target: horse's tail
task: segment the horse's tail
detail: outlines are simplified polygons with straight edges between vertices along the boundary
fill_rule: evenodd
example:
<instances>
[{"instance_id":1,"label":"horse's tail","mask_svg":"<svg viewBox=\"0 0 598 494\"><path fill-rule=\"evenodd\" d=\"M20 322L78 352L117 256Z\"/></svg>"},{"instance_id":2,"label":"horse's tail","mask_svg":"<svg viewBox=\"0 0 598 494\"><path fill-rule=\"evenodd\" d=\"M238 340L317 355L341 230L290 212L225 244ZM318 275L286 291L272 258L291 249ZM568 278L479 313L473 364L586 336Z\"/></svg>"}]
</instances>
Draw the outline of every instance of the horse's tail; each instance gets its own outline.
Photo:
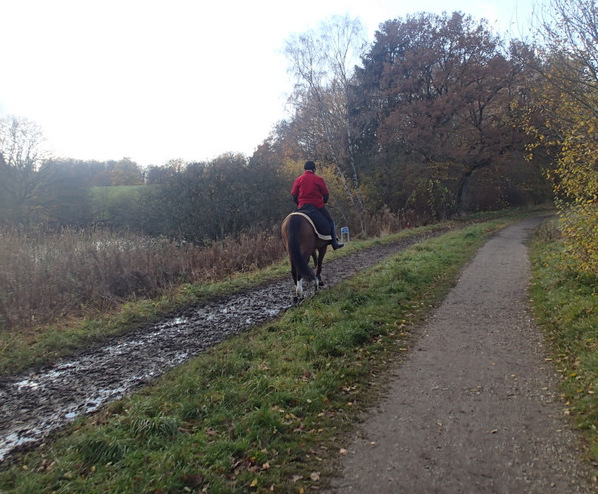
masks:
<instances>
[{"instance_id":1,"label":"horse's tail","mask_svg":"<svg viewBox=\"0 0 598 494\"><path fill-rule=\"evenodd\" d=\"M302 222L305 221L301 216L295 215L291 215L287 226L289 255L291 259L293 268L297 271L298 279L302 278L307 281L311 281L315 280L315 274L313 270L309 265L308 262L303 255L301 250L300 233Z\"/></svg>"}]
</instances>

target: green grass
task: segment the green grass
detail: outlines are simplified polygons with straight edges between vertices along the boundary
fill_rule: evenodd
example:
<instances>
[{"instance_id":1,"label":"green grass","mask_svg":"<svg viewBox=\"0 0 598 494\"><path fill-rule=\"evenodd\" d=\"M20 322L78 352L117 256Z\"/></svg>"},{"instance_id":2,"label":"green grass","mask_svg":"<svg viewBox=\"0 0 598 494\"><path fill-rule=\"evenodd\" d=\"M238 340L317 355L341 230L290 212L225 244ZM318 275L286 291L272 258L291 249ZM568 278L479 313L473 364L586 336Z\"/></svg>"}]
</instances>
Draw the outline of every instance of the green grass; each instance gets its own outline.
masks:
<instances>
[{"instance_id":1,"label":"green grass","mask_svg":"<svg viewBox=\"0 0 598 494\"><path fill-rule=\"evenodd\" d=\"M562 389L565 400L569 404L567 412L573 417L576 424L583 430L586 441L588 459L595 463L598 458L598 277L577 272L567 256L563 245L560 240L556 225L553 221L538 232L531 247L531 254L534 278L530 291L537 320L545 330L557 370L562 376Z\"/></svg>"},{"instance_id":2,"label":"green grass","mask_svg":"<svg viewBox=\"0 0 598 494\"><path fill-rule=\"evenodd\" d=\"M80 493L131 492L164 493L202 492L219 493L248 492L306 492L325 485L331 474L340 449L348 445L349 435L360 414L375 403L384 384L386 371L408 351L412 337L423 317L437 304L450 288L461 269L491 233L506 223L498 221L473 225L413 247L335 287L325 290L275 321L231 339L174 370L139 393L111 405L94 417L82 419L47 445L26 455L0 473L0 492L31 493Z\"/></svg>"}]
</instances>

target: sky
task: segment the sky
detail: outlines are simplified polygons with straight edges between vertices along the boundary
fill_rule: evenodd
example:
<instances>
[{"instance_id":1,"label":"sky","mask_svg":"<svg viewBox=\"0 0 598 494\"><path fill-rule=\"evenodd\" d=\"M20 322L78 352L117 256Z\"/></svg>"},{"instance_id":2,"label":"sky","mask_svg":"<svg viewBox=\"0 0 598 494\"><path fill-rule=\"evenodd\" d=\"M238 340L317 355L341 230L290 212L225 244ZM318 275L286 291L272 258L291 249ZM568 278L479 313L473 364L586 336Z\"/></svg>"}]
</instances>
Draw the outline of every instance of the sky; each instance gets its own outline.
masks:
<instances>
[{"instance_id":1,"label":"sky","mask_svg":"<svg viewBox=\"0 0 598 494\"><path fill-rule=\"evenodd\" d=\"M283 51L285 43L291 35L305 32L334 15L358 17L367 29L367 40L372 43L377 27L385 21L420 12L438 13L460 11L478 18L486 18L494 30L521 38L531 17L535 0L304 0L293 2L274 0L66 0L0 0L0 118L14 116L34 122L41 127L48 151L55 157L102 161L129 158L142 166L166 164L169 160L208 161L229 152L251 155L268 136L277 122L288 116L286 102L293 88Z\"/></svg>"}]
</instances>

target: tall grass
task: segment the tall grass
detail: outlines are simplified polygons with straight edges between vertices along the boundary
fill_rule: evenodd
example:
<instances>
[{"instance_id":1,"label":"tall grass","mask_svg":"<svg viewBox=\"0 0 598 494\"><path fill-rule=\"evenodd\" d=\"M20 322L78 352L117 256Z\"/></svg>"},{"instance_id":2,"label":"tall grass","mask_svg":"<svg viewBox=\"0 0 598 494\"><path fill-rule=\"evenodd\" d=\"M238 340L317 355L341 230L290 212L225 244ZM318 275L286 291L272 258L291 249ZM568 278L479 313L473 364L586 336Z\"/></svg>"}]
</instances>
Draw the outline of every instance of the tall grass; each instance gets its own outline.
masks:
<instances>
[{"instance_id":1,"label":"tall grass","mask_svg":"<svg viewBox=\"0 0 598 494\"><path fill-rule=\"evenodd\" d=\"M200 283L222 278L233 273L262 268L281 258L284 252L279 235L270 232L259 235L242 235L235 239L228 239L203 248L191 244L179 245L165 239L157 239L130 234L115 234L103 229L81 230L66 229L58 233L23 232L13 229L0 231L0 331L13 331L51 323L63 318L87 316L91 313L111 311L127 300L155 297L183 283Z\"/></svg>"},{"instance_id":2,"label":"tall grass","mask_svg":"<svg viewBox=\"0 0 598 494\"><path fill-rule=\"evenodd\" d=\"M132 234L115 233L105 229L76 230L67 228L55 233L27 232L16 229L0 229L0 335L15 335L22 329L41 328L70 319L91 319L118 309L128 302L144 299L153 300L169 293L186 284L199 285L222 280L234 274L260 270L284 259L284 247L277 228L257 234L244 234L202 247ZM409 212L393 213L386 209L378 214L364 217L362 231L352 232L351 239L381 237L420 225L424 222Z\"/></svg>"},{"instance_id":3,"label":"tall grass","mask_svg":"<svg viewBox=\"0 0 598 494\"><path fill-rule=\"evenodd\" d=\"M184 284L199 284L221 280L233 274L262 269L284 258L284 248L278 228L257 234L243 234L203 247L133 234L116 233L100 228L83 230L66 228L59 232L22 231L18 229L0 229L0 333L13 334L19 330L46 326L68 318L87 318L117 309L127 301L157 298ZM417 218L384 210L381 214L364 218L365 231L355 233L372 237L389 234L418 224Z\"/></svg>"}]
</instances>

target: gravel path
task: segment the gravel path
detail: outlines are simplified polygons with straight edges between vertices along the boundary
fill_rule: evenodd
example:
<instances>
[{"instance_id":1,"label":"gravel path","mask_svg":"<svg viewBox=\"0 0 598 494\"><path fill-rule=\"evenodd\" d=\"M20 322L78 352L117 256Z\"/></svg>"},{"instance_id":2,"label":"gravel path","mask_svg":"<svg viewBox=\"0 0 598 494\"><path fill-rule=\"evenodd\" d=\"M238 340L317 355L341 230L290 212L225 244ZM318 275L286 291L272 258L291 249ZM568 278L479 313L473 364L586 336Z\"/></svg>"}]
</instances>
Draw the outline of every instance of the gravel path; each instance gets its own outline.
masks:
<instances>
[{"instance_id":1,"label":"gravel path","mask_svg":"<svg viewBox=\"0 0 598 494\"><path fill-rule=\"evenodd\" d=\"M540 219L524 221L501 231L486 244L463 272L458 283L422 330L408 356L395 370L386 398L367 418L342 461L342 468L331 492L386 493L583 493L596 491L591 472L580 460L578 438L571 428L557 390L558 378L552 363L546 360L541 330L534 324L529 310L526 289L531 277L525 242L530 232L539 223Z\"/></svg>"}]
</instances>

